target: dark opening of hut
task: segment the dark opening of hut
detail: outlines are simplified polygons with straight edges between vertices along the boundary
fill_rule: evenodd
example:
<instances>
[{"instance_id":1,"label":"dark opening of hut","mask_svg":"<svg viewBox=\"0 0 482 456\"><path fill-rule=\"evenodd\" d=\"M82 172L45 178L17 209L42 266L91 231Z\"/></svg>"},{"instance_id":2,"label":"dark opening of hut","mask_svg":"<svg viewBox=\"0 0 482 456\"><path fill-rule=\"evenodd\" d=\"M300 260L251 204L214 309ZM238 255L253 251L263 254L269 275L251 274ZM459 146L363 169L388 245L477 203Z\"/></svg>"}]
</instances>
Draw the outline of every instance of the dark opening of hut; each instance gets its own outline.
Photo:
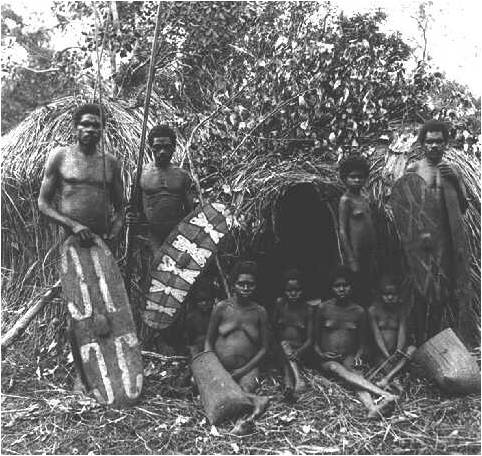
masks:
<instances>
[{"instance_id":1,"label":"dark opening of hut","mask_svg":"<svg viewBox=\"0 0 482 456\"><path fill-rule=\"evenodd\" d=\"M290 187L278 201L276 213L274 220L274 230L277 241L271 250L267 252L260 273L265 278L261 282L259 291L263 298L271 300L275 296L267 296L269 290L264 290L264 285L276 280L279 286L284 269L295 267L300 270L303 277L306 298L312 299L327 295L329 283L329 272L338 261L338 245L335 226L332 214L326 202L320 196L317 187L309 183L302 183Z\"/></svg>"}]
</instances>

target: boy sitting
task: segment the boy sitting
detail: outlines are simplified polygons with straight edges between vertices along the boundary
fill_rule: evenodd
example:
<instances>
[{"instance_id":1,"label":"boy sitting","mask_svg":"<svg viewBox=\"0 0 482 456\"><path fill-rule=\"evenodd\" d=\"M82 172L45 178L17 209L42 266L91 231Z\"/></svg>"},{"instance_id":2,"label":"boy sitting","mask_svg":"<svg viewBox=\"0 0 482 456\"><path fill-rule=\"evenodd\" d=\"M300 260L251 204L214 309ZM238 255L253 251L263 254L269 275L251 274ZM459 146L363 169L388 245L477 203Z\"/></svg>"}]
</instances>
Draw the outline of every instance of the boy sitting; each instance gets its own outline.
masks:
<instances>
[{"instance_id":1,"label":"boy sitting","mask_svg":"<svg viewBox=\"0 0 482 456\"><path fill-rule=\"evenodd\" d=\"M378 365L384 365L383 372L387 374L384 379L377 383L378 386L387 385L391 378L400 370L411 355L415 351L415 347L406 345L407 310L403 304L400 297L398 285L394 277L387 276L383 276L380 282L380 298L371 305L368 310L368 317L371 329L373 333L375 345L375 360ZM397 388L401 388L395 379L394 384Z\"/></svg>"},{"instance_id":2,"label":"boy sitting","mask_svg":"<svg viewBox=\"0 0 482 456\"><path fill-rule=\"evenodd\" d=\"M284 277L284 293L282 297L277 298L274 316L274 325L276 338L281 348L281 361L283 366L284 384L284 391L286 396L290 397L295 393L302 393L306 388L306 384L300 374L298 365L303 355L310 346L310 336L313 326L312 324L314 311L312 306L308 306L303 294L300 272L294 268L285 272Z\"/></svg>"}]
</instances>

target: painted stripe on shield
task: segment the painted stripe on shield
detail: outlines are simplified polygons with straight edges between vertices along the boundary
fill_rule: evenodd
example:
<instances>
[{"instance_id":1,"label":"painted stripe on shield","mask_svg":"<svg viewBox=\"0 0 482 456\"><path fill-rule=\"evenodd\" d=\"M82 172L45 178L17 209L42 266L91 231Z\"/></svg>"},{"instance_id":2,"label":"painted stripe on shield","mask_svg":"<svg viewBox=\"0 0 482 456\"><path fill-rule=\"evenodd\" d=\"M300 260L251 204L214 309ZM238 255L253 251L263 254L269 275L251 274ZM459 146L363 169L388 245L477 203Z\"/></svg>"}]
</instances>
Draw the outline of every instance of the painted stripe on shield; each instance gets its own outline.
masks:
<instances>
[{"instance_id":1,"label":"painted stripe on shield","mask_svg":"<svg viewBox=\"0 0 482 456\"><path fill-rule=\"evenodd\" d=\"M114 401L114 395L112 387L107 371L107 367L102 353L99 344L94 342L83 345L80 350L83 363L89 363L91 358L91 351L93 350L95 358L96 363L99 369L106 393L107 399L104 398L98 389L93 389L93 392L98 402L105 404L112 404Z\"/></svg>"}]
</instances>

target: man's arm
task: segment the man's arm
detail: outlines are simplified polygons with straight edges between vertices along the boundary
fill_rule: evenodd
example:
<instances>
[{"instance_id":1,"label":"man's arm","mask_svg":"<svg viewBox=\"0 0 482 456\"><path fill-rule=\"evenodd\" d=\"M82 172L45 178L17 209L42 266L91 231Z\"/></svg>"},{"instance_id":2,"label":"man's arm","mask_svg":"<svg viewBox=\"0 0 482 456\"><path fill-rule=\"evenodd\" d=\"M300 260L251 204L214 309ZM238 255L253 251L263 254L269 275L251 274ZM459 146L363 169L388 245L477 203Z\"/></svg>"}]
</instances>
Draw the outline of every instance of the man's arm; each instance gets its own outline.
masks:
<instances>
[{"instance_id":1,"label":"man's arm","mask_svg":"<svg viewBox=\"0 0 482 456\"><path fill-rule=\"evenodd\" d=\"M358 271L359 267L350 243L348 232L349 226L350 211L351 211L349 198L344 195L340 198L339 207L339 231L341 247L343 252L345 253L348 265L353 271Z\"/></svg>"},{"instance_id":2,"label":"man's arm","mask_svg":"<svg viewBox=\"0 0 482 456\"><path fill-rule=\"evenodd\" d=\"M268 327L268 319L266 311L264 308L260 308L259 317L259 327L261 343L261 347L259 351L243 366L239 368L234 370L231 375L234 380L238 380L255 368L266 354L268 349L269 340Z\"/></svg>"},{"instance_id":3,"label":"man's arm","mask_svg":"<svg viewBox=\"0 0 482 456\"><path fill-rule=\"evenodd\" d=\"M38 201L38 205L40 212L59 224L67 228L75 234L85 231L91 233L87 227L72 219L58 212L53 203L56 192L60 190L61 182L60 167L62 162L65 149L61 148L52 151L47 159L44 171L44 175L41 186Z\"/></svg>"},{"instance_id":4,"label":"man's arm","mask_svg":"<svg viewBox=\"0 0 482 456\"><path fill-rule=\"evenodd\" d=\"M194 208L194 200L193 181L191 177L186 173L185 185L184 189L183 200L183 204L185 211L186 215L190 213Z\"/></svg>"},{"instance_id":5,"label":"man's arm","mask_svg":"<svg viewBox=\"0 0 482 456\"><path fill-rule=\"evenodd\" d=\"M467 196L466 187L460 169L457 165L454 164L453 166L455 177L456 175L457 183L457 187L459 199L459 203L463 214L465 213L468 207L468 200Z\"/></svg>"},{"instance_id":6,"label":"man's arm","mask_svg":"<svg viewBox=\"0 0 482 456\"><path fill-rule=\"evenodd\" d=\"M111 229L109 234L108 239L116 238L119 234L122 229L123 224L124 220L124 211L125 201L123 189L123 185L121 175L120 166L118 160L112 157L113 169L113 180L111 188L111 199L114 209L114 216Z\"/></svg>"}]
</instances>

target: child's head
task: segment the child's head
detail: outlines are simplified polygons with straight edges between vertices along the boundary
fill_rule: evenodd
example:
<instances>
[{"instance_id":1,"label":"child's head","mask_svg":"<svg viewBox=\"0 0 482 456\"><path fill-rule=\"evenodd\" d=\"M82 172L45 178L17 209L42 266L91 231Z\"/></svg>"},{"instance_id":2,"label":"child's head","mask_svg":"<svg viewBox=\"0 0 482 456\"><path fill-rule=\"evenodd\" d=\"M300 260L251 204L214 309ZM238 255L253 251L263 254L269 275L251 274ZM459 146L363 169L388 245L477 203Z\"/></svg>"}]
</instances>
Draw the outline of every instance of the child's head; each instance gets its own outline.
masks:
<instances>
[{"instance_id":1,"label":"child's head","mask_svg":"<svg viewBox=\"0 0 482 456\"><path fill-rule=\"evenodd\" d=\"M396 304L399 300L399 285L397 280L393 276L389 275L384 275L380 281L380 294L381 300L384 305L390 306Z\"/></svg>"},{"instance_id":2,"label":"child's head","mask_svg":"<svg viewBox=\"0 0 482 456\"><path fill-rule=\"evenodd\" d=\"M256 263L252 261L240 261L235 264L232 273L232 279L234 286L234 290L237 296L245 300L251 298L255 290L256 286L257 275L258 273Z\"/></svg>"},{"instance_id":3,"label":"child's head","mask_svg":"<svg viewBox=\"0 0 482 456\"><path fill-rule=\"evenodd\" d=\"M338 300L344 300L350 297L352 291L353 283L353 273L347 266L343 265L339 265L333 272L331 282L331 288L334 295Z\"/></svg>"},{"instance_id":4,"label":"child's head","mask_svg":"<svg viewBox=\"0 0 482 456\"><path fill-rule=\"evenodd\" d=\"M349 189L361 189L365 183L368 177L370 168L368 161L364 157L356 155L352 155L344 159L340 164L339 171L341 179Z\"/></svg>"},{"instance_id":5,"label":"child's head","mask_svg":"<svg viewBox=\"0 0 482 456\"><path fill-rule=\"evenodd\" d=\"M301 272L297 269L293 268L285 271L283 275L284 281L284 294L286 298L289 302L297 302L300 300L303 293L302 289Z\"/></svg>"},{"instance_id":6,"label":"child's head","mask_svg":"<svg viewBox=\"0 0 482 456\"><path fill-rule=\"evenodd\" d=\"M212 291L208 286L203 284L204 286L198 288L195 294L195 305L197 309L201 312L210 312L212 308L213 304L213 300Z\"/></svg>"}]
</instances>

